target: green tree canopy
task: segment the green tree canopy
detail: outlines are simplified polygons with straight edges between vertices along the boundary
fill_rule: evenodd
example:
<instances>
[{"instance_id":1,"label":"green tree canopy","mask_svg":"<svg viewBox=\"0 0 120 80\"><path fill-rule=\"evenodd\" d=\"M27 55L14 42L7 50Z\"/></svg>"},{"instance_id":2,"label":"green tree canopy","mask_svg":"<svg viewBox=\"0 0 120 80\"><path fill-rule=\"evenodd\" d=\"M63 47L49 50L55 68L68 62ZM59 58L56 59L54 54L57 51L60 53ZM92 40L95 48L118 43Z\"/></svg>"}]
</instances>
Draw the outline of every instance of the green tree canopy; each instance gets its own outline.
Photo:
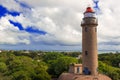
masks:
<instances>
[{"instance_id":1,"label":"green tree canopy","mask_svg":"<svg viewBox=\"0 0 120 80\"><path fill-rule=\"evenodd\" d=\"M69 67L70 64L73 63L78 63L78 60L76 58L64 56L65 57L61 57L56 60L51 61L51 66L49 67L51 71L49 72L54 72L55 75L59 75L63 72L68 71Z\"/></svg>"},{"instance_id":2,"label":"green tree canopy","mask_svg":"<svg viewBox=\"0 0 120 80\"><path fill-rule=\"evenodd\" d=\"M7 66L4 62L0 62L0 72L5 72L7 70Z\"/></svg>"},{"instance_id":3,"label":"green tree canopy","mask_svg":"<svg viewBox=\"0 0 120 80\"><path fill-rule=\"evenodd\" d=\"M43 59L46 63L47 62L50 60L56 60L58 58L63 56L64 55L57 52L49 52L45 54L44 53Z\"/></svg>"},{"instance_id":4,"label":"green tree canopy","mask_svg":"<svg viewBox=\"0 0 120 80\"><path fill-rule=\"evenodd\" d=\"M120 73L120 69L118 68L113 67L104 63L100 61L99 62L99 72L107 75L113 79L111 80L120 80L120 75L119 77Z\"/></svg>"}]
</instances>

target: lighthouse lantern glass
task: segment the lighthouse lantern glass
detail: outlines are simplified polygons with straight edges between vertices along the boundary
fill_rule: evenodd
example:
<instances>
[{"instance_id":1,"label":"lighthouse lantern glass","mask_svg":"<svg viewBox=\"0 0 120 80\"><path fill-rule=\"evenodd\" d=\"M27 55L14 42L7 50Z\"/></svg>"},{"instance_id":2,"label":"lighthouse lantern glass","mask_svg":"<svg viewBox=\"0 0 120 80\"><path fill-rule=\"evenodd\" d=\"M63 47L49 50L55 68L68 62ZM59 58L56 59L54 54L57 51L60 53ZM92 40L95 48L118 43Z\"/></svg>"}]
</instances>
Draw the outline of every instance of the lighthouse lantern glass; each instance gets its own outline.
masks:
<instances>
[{"instance_id":1,"label":"lighthouse lantern glass","mask_svg":"<svg viewBox=\"0 0 120 80\"><path fill-rule=\"evenodd\" d=\"M84 17L96 17L96 14L94 13L86 13L85 12Z\"/></svg>"}]
</instances>

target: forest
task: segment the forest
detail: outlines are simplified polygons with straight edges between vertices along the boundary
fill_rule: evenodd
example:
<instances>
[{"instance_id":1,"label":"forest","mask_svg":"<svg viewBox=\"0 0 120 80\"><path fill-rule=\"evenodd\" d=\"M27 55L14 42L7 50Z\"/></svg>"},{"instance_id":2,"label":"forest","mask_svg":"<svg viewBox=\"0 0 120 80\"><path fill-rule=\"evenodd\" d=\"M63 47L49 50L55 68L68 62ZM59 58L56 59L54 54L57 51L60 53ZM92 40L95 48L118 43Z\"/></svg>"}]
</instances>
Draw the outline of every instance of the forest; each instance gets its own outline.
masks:
<instances>
[{"instance_id":1,"label":"forest","mask_svg":"<svg viewBox=\"0 0 120 80\"><path fill-rule=\"evenodd\" d=\"M0 80L53 80L54 78L58 78L59 75L63 72L67 72L69 67L69 64L74 63L80 63L82 62L81 58L79 59L76 58L80 55L81 55L81 52L58 52L50 51L52 52L38 51L28 51L24 50L18 51L7 50L4 50L0 51ZM120 80L120 53L118 52L116 53L103 53L98 55L99 63L99 72L107 75L113 79L111 80Z\"/></svg>"}]
</instances>

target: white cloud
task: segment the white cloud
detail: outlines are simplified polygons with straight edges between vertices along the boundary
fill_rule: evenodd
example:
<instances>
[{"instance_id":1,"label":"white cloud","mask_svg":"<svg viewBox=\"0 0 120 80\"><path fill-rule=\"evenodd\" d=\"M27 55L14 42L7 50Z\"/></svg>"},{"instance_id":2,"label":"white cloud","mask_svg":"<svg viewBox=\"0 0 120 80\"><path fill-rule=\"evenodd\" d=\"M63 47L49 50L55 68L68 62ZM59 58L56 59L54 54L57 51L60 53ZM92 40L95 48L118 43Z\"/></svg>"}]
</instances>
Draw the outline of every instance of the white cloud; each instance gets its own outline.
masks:
<instances>
[{"instance_id":1,"label":"white cloud","mask_svg":"<svg viewBox=\"0 0 120 80\"><path fill-rule=\"evenodd\" d=\"M11 43L24 43L29 44L31 40L32 41L38 42L39 44L46 43L44 44L67 45L72 45L77 46L77 45L81 46L81 29L80 24L83 17L83 13L88 5L93 5L93 4L92 0L48 0L18 0L18 1L26 4L32 8L30 9L24 8L18 4L18 3L13 0L1 0L0 3L4 6L8 8L8 10L14 10L22 12L19 16L14 17L9 15L5 16L5 18L7 18L5 22L2 22L5 20L1 19L1 21L2 21L0 26L2 26L0 29L0 30L4 30L6 29L10 31L10 33L14 33L13 34L9 34L10 38L5 42L9 41L7 42ZM120 41L120 26L119 28L120 22L120 17L119 12L120 14L119 5L120 1L104 0L100 0L99 3L101 13L98 17L99 24L98 29L98 41L100 45L99 45L101 50L102 47L104 50L103 46L106 48L104 49L110 48L106 45L101 44L101 43L112 42L112 43L116 42L120 42L119 39ZM33 28L47 32L47 34L45 35L41 35L24 32L19 31L17 27L15 27L8 22L9 19L22 24L23 28L27 28L28 26L32 26ZM5 37L7 32L5 31L0 33ZM20 38L18 37L25 37L24 41ZM116 45L115 49L119 49L120 47ZM32 36L32 40L28 38ZM16 35L16 36L14 35L15 33ZM3 42L4 41L0 41L1 42ZM113 45L111 45L108 46L112 46ZM22 35L25 34L24 36Z\"/></svg>"},{"instance_id":2,"label":"white cloud","mask_svg":"<svg viewBox=\"0 0 120 80\"><path fill-rule=\"evenodd\" d=\"M21 11L22 9L18 3L13 0L0 0L0 4L7 8L8 10L13 11Z\"/></svg>"},{"instance_id":3,"label":"white cloud","mask_svg":"<svg viewBox=\"0 0 120 80\"><path fill-rule=\"evenodd\" d=\"M29 38L30 34L28 34L28 33L23 31L19 31L19 29L13 25L11 24L10 23L8 18L6 17L2 17L0 20L0 36L1 40L0 38L0 44L19 44L20 43L29 44L30 42Z\"/></svg>"},{"instance_id":4,"label":"white cloud","mask_svg":"<svg viewBox=\"0 0 120 80\"><path fill-rule=\"evenodd\" d=\"M37 29L46 31L48 34L47 36L41 37L41 34L40 37L38 36L40 35L37 36L41 39L38 40L42 39L45 43L46 40L46 43L54 44L54 41L58 42L59 45L59 43L61 44L72 45L76 45L81 42L81 32L80 34L81 27L78 25L80 25L80 21L78 16L80 16L83 14L76 12L72 12L72 10L71 10L68 12L67 12L63 9L55 8L40 8L40 11L39 8L32 9L32 12L29 14L30 16L21 14L20 15L13 18L12 16L6 16L10 19L16 22L18 22L22 23L23 27L26 28L29 26L34 26L34 28L38 28ZM63 12L63 11L67 13L65 14ZM73 21L70 19L74 19L74 21ZM78 22L78 24L75 23ZM51 42L53 43L49 42L51 41L53 41ZM36 39L35 37L34 39Z\"/></svg>"}]
</instances>

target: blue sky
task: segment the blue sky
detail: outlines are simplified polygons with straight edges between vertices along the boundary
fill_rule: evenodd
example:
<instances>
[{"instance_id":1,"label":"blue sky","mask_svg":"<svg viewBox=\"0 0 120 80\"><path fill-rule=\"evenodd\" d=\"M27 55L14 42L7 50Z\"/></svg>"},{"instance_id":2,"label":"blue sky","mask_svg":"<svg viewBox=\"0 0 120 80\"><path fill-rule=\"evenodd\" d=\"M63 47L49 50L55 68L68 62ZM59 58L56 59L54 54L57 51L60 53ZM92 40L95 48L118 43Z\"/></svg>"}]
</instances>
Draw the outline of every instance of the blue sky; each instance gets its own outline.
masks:
<instances>
[{"instance_id":1,"label":"blue sky","mask_svg":"<svg viewBox=\"0 0 120 80\"><path fill-rule=\"evenodd\" d=\"M99 22L98 31L98 49L101 50L119 50L120 48L120 26L119 28L120 23L119 18L120 20L119 12L120 14L119 5L120 1L117 0L116 2L111 0L101 0L97 2L99 0L70 0L72 1L66 0L51 0L53 1L47 0L34 0L36 1L30 0L0 0L0 37L1 35L0 44L0 49L12 49L19 50L23 49L32 50L81 50L82 37L80 36L82 35L81 30L80 24L82 20L84 11L88 5L92 6L96 11Z\"/></svg>"}]
</instances>

